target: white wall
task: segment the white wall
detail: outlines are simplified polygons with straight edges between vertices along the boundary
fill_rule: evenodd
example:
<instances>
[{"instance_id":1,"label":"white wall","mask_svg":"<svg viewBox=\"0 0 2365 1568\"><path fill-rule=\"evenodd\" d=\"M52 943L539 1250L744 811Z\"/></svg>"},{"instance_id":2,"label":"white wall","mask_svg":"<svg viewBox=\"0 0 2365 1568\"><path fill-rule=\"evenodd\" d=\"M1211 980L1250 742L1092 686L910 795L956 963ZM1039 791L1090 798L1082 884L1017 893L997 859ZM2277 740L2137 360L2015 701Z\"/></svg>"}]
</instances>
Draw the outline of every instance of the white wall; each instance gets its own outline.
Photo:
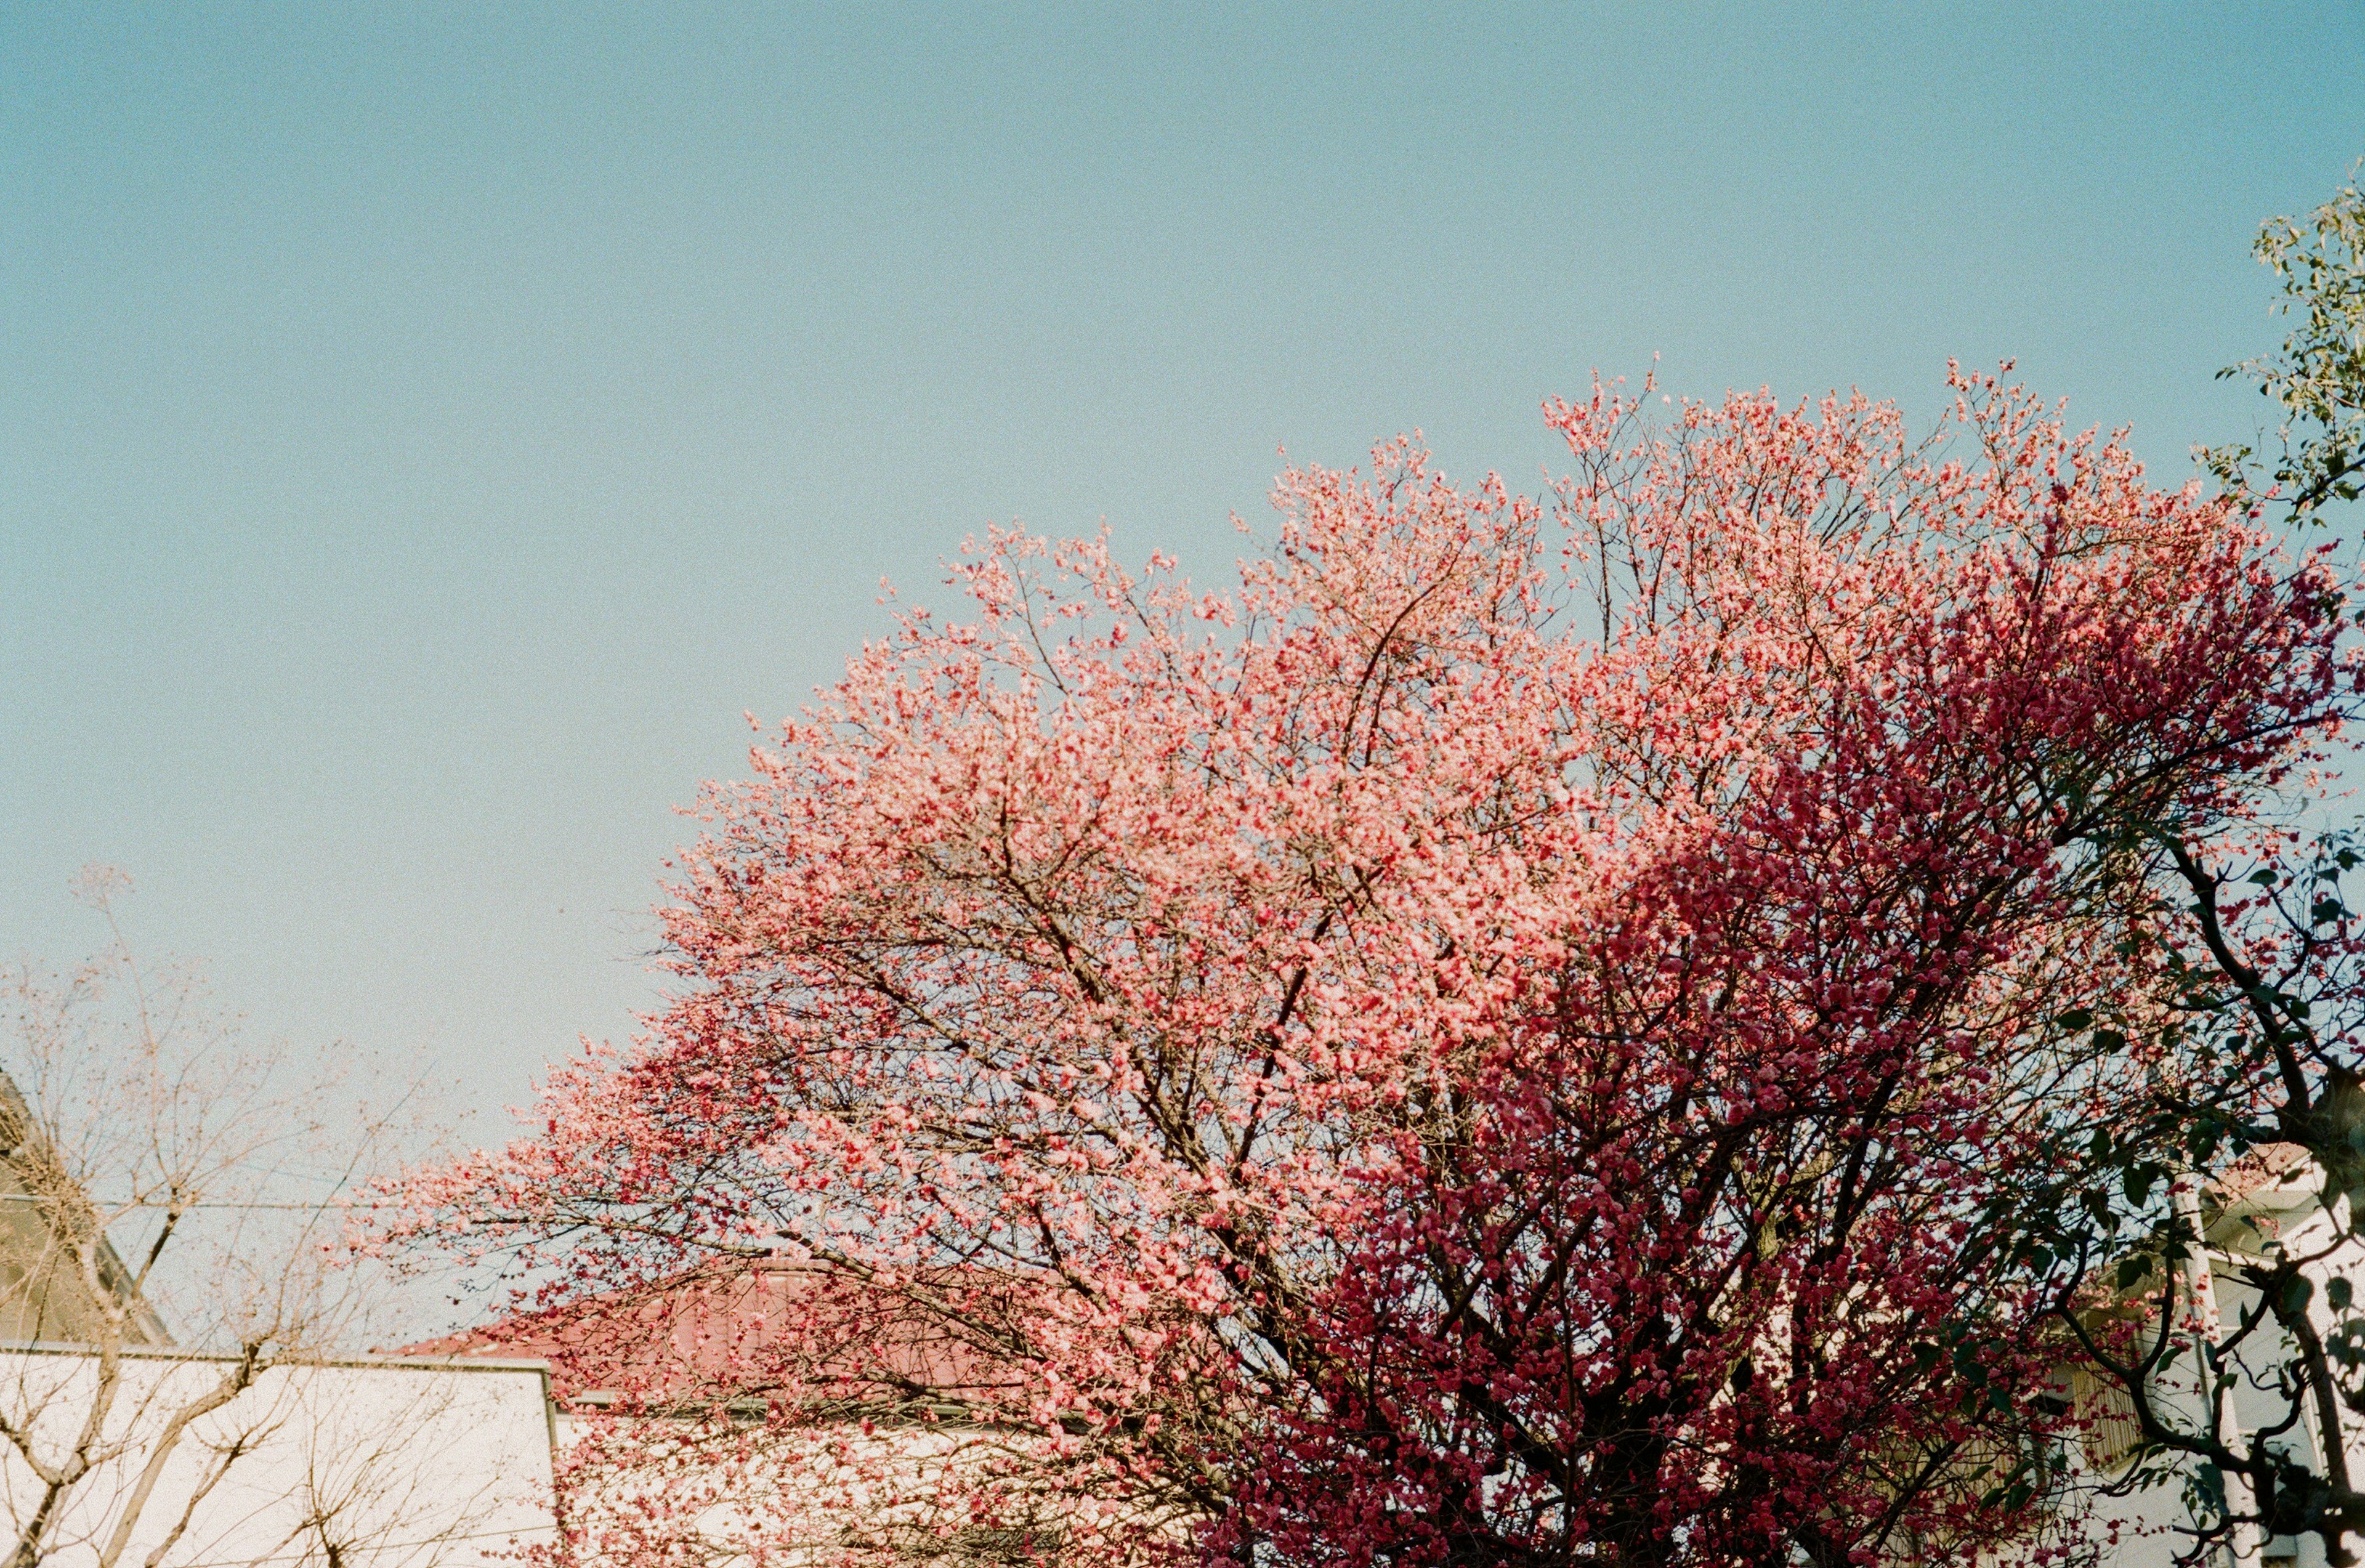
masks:
<instances>
[{"instance_id":1,"label":"white wall","mask_svg":"<svg viewBox=\"0 0 2365 1568\"><path fill-rule=\"evenodd\" d=\"M2117 1541L2102 1554L2103 1568L2167 1568L2186 1540L2174 1530L2187 1517L2180 1484L2173 1479L2128 1497L2097 1499L2092 1525L2098 1539L2108 1540L2112 1525L2118 1529ZM2250 1206L2289 1216L2285 1245L2302 1256L2323 1250L2326 1255L2308 1271L2318 1282L2312 1312L2321 1333L2331 1327L2322 1282L2337 1275L2365 1288L2365 1249L2353 1240L2335 1238L2329 1219L2310 1202L2274 1203L2272 1193ZM2320 1537L2308 1536L2247 1542L2247 1562L2305 1568L2324 1568L2326 1560ZM2237 1380L2231 1396L2233 1424L2246 1431L2280 1419L2289 1408L2285 1401ZM2258 1312L2257 1293L2212 1271L2218 1308L2229 1329L2245 1311ZM2188 1355L2183 1373L2156 1394L2185 1421L2194 1420L2199 1409L2198 1389L2192 1383ZM2321 1473L2316 1431L2310 1416L2282 1439ZM2262 1353L2248 1358L2253 1367L2268 1367L2289 1350L2280 1335L2264 1326L2255 1336ZM2352 1418L2343 1424L2351 1448L2347 1460L2353 1474L2365 1467L2365 1433Z\"/></svg>"},{"instance_id":2,"label":"white wall","mask_svg":"<svg viewBox=\"0 0 2365 1568\"><path fill-rule=\"evenodd\" d=\"M65 1568L100 1568L129 1516L118 1565L141 1568L185 1518L157 1568L238 1568L264 1563L343 1568L429 1568L502 1561L520 1545L550 1540L551 1428L545 1369L538 1362L383 1359L273 1368L220 1408L194 1420L155 1469L144 1506L138 1489L173 1418L234 1369L224 1361L154 1351L127 1356L102 1428L104 1462L65 1494L45 1561ZM52 1466L72 1454L93 1414L101 1384L96 1357L77 1347L0 1347L0 1417L28 1434L35 1454ZM13 1547L46 1489L21 1450L0 1441L0 1518Z\"/></svg>"}]
</instances>

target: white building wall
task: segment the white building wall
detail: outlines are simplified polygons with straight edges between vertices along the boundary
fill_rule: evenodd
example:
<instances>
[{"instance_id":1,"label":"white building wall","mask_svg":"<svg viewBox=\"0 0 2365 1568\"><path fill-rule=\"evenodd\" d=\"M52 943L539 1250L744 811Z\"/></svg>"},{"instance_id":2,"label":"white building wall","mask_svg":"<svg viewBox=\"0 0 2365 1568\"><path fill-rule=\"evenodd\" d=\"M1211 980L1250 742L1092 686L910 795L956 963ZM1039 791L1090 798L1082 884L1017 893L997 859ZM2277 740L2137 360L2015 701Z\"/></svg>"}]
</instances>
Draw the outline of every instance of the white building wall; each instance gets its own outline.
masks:
<instances>
[{"instance_id":1,"label":"white building wall","mask_svg":"<svg viewBox=\"0 0 2365 1568\"><path fill-rule=\"evenodd\" d=\"M175 1421L233 1368L228 1361L173 1352L127 1353L92 1452L100 1462L60 1495L42 1562L68 1568L242 1568L267 1563L290 1568L466 1568L512 1560L519 1547L551 1540L552 1426L543 1363L377 1359L270 1368L222 1407L195 1417L168 1449L163 1440ZM0 1346L0 1413L52 1470L71 1459L93 1418L102 1385L98 1358L81 1346ZM0 1518L15 1545L49 1490L19 1446L0 1440Z\"/></svg>"},{"instance_id":2,"label":"white building wall","mask_svg":"<svg viewBox=\"0 0 2365 1568\"><path fill-rule=\"evenodd\" d=\"M2124 1498L2096 1497L2089 1527L2096 1542L2108 1543L2100 1557L2103 1568L2168 1568L2190 1539L2176 1532L2188 1517L2181 1482L2174 1478ZM2311 1310L2321 1332L2331 1328L2324 1282L2334 1277L2347 1277L2365 1296L2365 1249L2351 1239L2336 1242L2330 1222L2316 1204L2317 1183L2310 1173L2239 1206L2241 1210L2282 1220L2281 1245L2297 1256L2325 1249L2326 1257L2308 1271L2318 1281ZM2238 1562L2226 1552L2217 1554L2228 1568L2326 1568L2321 1538L2305 1536L2247 1541ZM2262 1389L2238 1379L2231 1394L2233 1425L2244 1434L2281 1419L2290 1407L2281 1395ZM2259 1310L2255 1293L2226 1276L2227 1253L2215 1251L2211 1282L2226 1330L2238 1326L2243 1313ZM2200 1392L2191 1380L2192 1357L2188 1353L2180 1362L2180 1375L2155 1393L2186 1422L2198 1417ZM2317 1429L2312 1406L2281 1440L2322 1474ZM2365 1433L2352 1417L2343 1422L2350 1474L2365 1473ZM2252 1336L2265 1353L2252 1357L2251 1365L2264 1368L2289 1349L2270 1325L2264 1325ZM2212 1227L2216 1239L2233 1246L2246 1243L2237 1211L2233 1223Z\"/></svg>"}]
</instances>

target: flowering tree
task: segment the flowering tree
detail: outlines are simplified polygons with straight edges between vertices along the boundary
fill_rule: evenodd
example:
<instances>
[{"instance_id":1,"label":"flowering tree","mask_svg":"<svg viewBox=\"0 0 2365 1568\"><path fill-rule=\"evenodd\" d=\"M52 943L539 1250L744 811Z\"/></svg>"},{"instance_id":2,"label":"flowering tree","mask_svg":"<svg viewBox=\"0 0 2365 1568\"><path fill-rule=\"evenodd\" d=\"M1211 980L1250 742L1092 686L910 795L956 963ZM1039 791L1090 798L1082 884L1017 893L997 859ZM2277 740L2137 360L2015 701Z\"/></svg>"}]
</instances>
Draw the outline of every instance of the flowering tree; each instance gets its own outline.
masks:
<instances>
[{"instance_id":1,"label":"flowering tree","mask_svg":"<svg viewBox=\"0 0 2365 1568\"><path fill-rule=\"evenodd\" d=\"M2147 975L2127 937L2158 866L2124 823L2174 819L2196 844L2247 833L2259 795L2308 764L2353 688L2322 560L2287 558L2240 509L2147 486L2133 459L1992 379L1956 375L1954 418L1919 444L1893 409L1857 398L1787 408L1760 394L1662 415L1610 387L1547 409L1574 471L1543 502L1446 484L1407 443L1379 448L1371 472L1285 474L1277 540L1226 594L1194 590L1162 555L1132 575L1105 548L994 532L958 564L959 617L917 609L706 805L665 925L679 995L631 1049L599 1049L557 1073L517 1143L417 1178L412 1195L517 1260L532 1335L559 1335L638 1425L604 1428L568 1520L575 1552L668 1561L823 1543L849 1556L988 1540L1108 1562L1196 1553L1271 1562L1843 1562L2025 1535L2042 1517L2051 1398L2045 1293L2004 1214L2059 1176L2062 1129L2132 1104L2156 1066L2144 1047L2057 1027L2064 997ZM794 1264L794 1305L651 1331L682 1284Z\"/></svg>"}]
</instances>

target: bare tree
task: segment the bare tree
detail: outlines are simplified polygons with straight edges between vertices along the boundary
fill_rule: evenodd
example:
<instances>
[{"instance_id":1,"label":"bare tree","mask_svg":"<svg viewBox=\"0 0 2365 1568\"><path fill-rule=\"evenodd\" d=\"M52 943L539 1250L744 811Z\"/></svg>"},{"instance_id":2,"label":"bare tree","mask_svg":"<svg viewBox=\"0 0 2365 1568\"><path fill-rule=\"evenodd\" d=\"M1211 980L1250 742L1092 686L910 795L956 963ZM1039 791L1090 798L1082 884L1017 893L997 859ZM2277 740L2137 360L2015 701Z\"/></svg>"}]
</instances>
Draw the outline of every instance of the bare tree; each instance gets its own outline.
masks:
<instances>
[{"instance_id":1,"label":"bare tree","mask_svg":"<svg viewBox=\"0 0 2365 1568\"><path fill-rule=\"evenodd\" d=\"M394 1114L368 1107L343 1074L249 1042L187 969L150 970L135 960L115 919L119 874L91 871L80 890L106 919L112 941L96 956L62 975L19 968L6 976L10 1014L0 1088L0 1521L10 1533L9 1568L63 1561L107 1568L237 1561L424 1563L484 1515L466 1495L420 1496L420 1447L458 1394L455 1375L351 1394L371 1364L350 1357L380 1319L385 1279L345 1249L346 1194L394 1149Z\"/></svg>"}]
</instances>

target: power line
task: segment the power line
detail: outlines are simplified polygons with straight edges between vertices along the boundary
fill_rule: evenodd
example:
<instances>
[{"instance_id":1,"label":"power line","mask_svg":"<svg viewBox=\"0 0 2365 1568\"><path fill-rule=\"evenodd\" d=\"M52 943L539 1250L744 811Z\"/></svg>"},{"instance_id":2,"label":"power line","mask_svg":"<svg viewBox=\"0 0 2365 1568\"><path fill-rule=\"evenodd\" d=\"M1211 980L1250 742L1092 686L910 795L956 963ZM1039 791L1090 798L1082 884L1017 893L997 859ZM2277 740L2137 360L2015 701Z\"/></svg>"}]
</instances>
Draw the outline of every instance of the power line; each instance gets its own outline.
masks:
<instances>
[{"instance_id":1,"label":"power line","mask_svg":"<svg viewBox=\"0 0 2365 1568\"><path fill-rule=\"evenodd\" d=\"M334 1199L308 1202L203 1200L181 1202L134 1199L114 1202L83 1198L92 1208L100 1210L125 1209L176 1210L182 1213L196 1210L267 1210L311 1212L335 1208L376 1210L406 1208L411 1205L380 1202L340 1202ZM0 1193L0 1202L10 1202L53 1204L68 1200L28 1193Z\"/></svg>"}]
</instances>

